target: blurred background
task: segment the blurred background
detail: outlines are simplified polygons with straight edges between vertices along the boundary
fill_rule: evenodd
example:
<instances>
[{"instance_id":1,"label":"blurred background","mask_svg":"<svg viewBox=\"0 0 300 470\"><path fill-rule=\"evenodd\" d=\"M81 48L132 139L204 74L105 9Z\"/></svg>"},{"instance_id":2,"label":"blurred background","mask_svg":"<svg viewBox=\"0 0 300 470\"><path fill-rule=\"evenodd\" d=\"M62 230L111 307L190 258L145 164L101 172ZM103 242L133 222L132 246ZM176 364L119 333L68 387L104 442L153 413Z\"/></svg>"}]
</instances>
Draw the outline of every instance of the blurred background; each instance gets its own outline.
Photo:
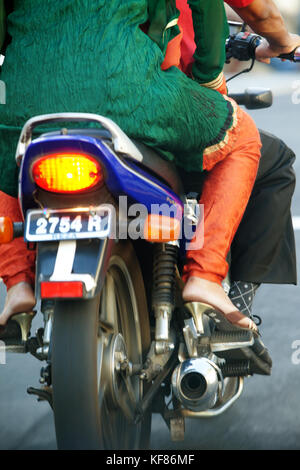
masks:
<instances>
[{"instance_id":1,"label":"blurred background","mask_svg":"<svg viewBox=\"0 0 300 470\"><path fill-rule=\"evenodd\" d=\"M300 0L274 0L281 12L284 18L289 31L295 33L300 34ZM271 59L271 67L279 71L282 70L283 72L292 71L296 71L300 69L300 65L289 62L283 62L276 59ZM235 60L232 60L231 64L224 69L228 72L235 72L241 70L242 66L241 63ZM225 5L227 13L228 18L234 20L239 20L239 18L233 10L227 5ZM256 71L261 71L270 72L270 66L261 63L257 63L255 67Z\"/></svg>"},{"instance_id":2,"label":"blurred background","mask_svg":"<svg viewBox=\"0 0 300 470\"><path fill-rule=\"evenodd\" d=\"M299 0L275 0L276 5L277 4L281 11L291 31L297 32L298 31L299 33L300 23L300 9Z\"/></svg>"}]
</instances>

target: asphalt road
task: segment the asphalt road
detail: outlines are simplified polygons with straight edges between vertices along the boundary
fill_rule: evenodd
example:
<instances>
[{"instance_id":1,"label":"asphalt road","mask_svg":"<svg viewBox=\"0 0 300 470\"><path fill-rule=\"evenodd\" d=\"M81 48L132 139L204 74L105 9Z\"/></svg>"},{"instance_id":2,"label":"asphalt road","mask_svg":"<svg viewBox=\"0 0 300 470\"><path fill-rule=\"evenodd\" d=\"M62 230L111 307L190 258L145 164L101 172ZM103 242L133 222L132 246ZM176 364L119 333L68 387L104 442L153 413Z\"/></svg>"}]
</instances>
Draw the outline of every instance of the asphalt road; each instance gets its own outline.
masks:
<instances>
[{"instance_id":1,"label":"asphalt road","mask_svg":"<svg viewBox=\"0 0 300 470\"><path fill-rule=\"evenodd\" d=\"M265 343L268 347L272 356L274 365L271 377L254 376L245 380L244 392L238 401L223 415L213 419L200 420L186 420L186 439L180 443L171 443L168 430L161 418L155 414L153 418L151 449L160 449L203 450L201 449L267 450L300 449L300 287L264 285L260 288L255 299L254 310L264 319L260 329ZM26 394L27 386L38 386L39 371L41 364L30 356L11 354L6 356L6 364L0 364L0 449L56 449L53 419L48 403L37 403L35 398ZM297 78L294 74L289 76L277 74L270 76L258 76L253 74L245 79L237 81L235 87L268 85L275 88L275 101L272 109L250 112L260 127L281 137L297 154L298 142L300 138L299 125L300 104L296 104ZM296 188L293 204L293 214L295 218L295 228L297 228L296 217L300 215L300 187ZM298 253L300 248L300 231L295 231ZM296 173L300 175L300 160L295 165ZM4 299L4 292L2 288L1 304Z\"/></svg>"}]
</instances>

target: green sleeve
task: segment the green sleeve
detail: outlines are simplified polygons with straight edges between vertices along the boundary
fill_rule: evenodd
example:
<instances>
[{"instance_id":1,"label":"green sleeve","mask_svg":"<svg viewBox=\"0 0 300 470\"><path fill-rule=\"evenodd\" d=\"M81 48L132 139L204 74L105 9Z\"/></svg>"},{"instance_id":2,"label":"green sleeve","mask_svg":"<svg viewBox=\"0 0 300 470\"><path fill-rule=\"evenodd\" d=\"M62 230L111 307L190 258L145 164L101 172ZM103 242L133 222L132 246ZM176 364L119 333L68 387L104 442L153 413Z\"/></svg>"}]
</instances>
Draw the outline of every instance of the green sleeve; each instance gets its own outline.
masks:
<instances>
[{"instance_id":1,"label":"green sleeve","mask_svg":"<svg viewBox=\"0 0 300 470\"><path fill-rule=\"evenodd\" d=\"M4 41L6 33L6 16L5 11L4 0L0 0L0 51L1 51Z\"/></svg>"},{"instance_id":2,"label":"green sleeve","mask_svg":"<svg viewBox=\"0 0 300 470\"><path fill-rule=\"evenodd\" d=\"M229 35L229 30L223 0L187 0L192 12L195 36L196 48L194 56L195 61L193 65L192 73L196 81L200 83L208 83L215 79L219 76L223 69L225 61L225 43L226 39Z\"/></svg>"},{"instance_id":3,"label":"green sleeve","mask_svg":"<svg viewBox=\"0 0 300 470\"><path fill-rule=\"evenodd\" d=\"M175 36L180 33L177 22L179 16L179 12L176 7L176 3L175 0L148 0L148 10L149 28L147 34L153 41L157 43L161 50L165 53L168 43Z\"/></svg>"}]
</instances>

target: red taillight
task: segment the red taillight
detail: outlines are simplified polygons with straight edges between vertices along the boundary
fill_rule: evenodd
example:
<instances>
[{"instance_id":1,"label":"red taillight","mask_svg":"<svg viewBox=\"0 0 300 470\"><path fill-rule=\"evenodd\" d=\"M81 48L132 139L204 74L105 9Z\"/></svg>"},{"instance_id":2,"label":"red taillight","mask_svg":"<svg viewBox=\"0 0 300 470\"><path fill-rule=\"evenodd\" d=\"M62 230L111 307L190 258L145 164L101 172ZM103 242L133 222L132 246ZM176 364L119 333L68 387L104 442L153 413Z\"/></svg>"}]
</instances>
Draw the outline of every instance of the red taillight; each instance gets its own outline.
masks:
<instances>
[{"instance_id":1,"label":"red taillight","mask_svg":"<svg viewBox=\"0 0 300 470\"><path fill-rule=\"evenodd\" d=\"M90 156L85 154L75 153L61 153L48 155L41 158L34 162L32 169L32 173L35 183L40 187L48 191L62 193L72 193L81 192L92 188L99 184L103 181L103 175L101 167L97 160Z\"/></svg>"},{"instance_id":2,"label":"red taillight","mask_svg":"<svg viewBox=\"0 0 300 470\"><path fill-rule=\"evenodd\" d=\"M83 298L83 283L79 281L72 281L70 282L41 282L41 298Z\"/></svg>"}]
</instances>

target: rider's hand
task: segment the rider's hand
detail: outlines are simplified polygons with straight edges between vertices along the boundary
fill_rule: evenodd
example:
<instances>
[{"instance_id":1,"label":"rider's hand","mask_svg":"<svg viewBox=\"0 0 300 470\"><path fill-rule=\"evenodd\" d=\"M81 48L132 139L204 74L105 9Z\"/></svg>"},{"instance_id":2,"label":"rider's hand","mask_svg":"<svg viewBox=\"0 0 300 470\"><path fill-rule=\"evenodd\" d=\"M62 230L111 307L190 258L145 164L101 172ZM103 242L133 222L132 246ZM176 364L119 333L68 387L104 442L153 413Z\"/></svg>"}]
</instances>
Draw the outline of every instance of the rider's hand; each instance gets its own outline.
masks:
<instances>
[{"instance_id":1,"label":"rider's hand","mask_svg":"<svg viewBox=\"0 0 300 470\"><path fill-rule=\"evenodd\" d=\"M277 57L282 54L286 54L291 52L300 46L300 37L296 34L289 34L287 42L283 45L271 44L265 39L263 38L260 45L256 48L256 59L261 62L270 63L270 58Z\"/></svg>"}]
</instances>

